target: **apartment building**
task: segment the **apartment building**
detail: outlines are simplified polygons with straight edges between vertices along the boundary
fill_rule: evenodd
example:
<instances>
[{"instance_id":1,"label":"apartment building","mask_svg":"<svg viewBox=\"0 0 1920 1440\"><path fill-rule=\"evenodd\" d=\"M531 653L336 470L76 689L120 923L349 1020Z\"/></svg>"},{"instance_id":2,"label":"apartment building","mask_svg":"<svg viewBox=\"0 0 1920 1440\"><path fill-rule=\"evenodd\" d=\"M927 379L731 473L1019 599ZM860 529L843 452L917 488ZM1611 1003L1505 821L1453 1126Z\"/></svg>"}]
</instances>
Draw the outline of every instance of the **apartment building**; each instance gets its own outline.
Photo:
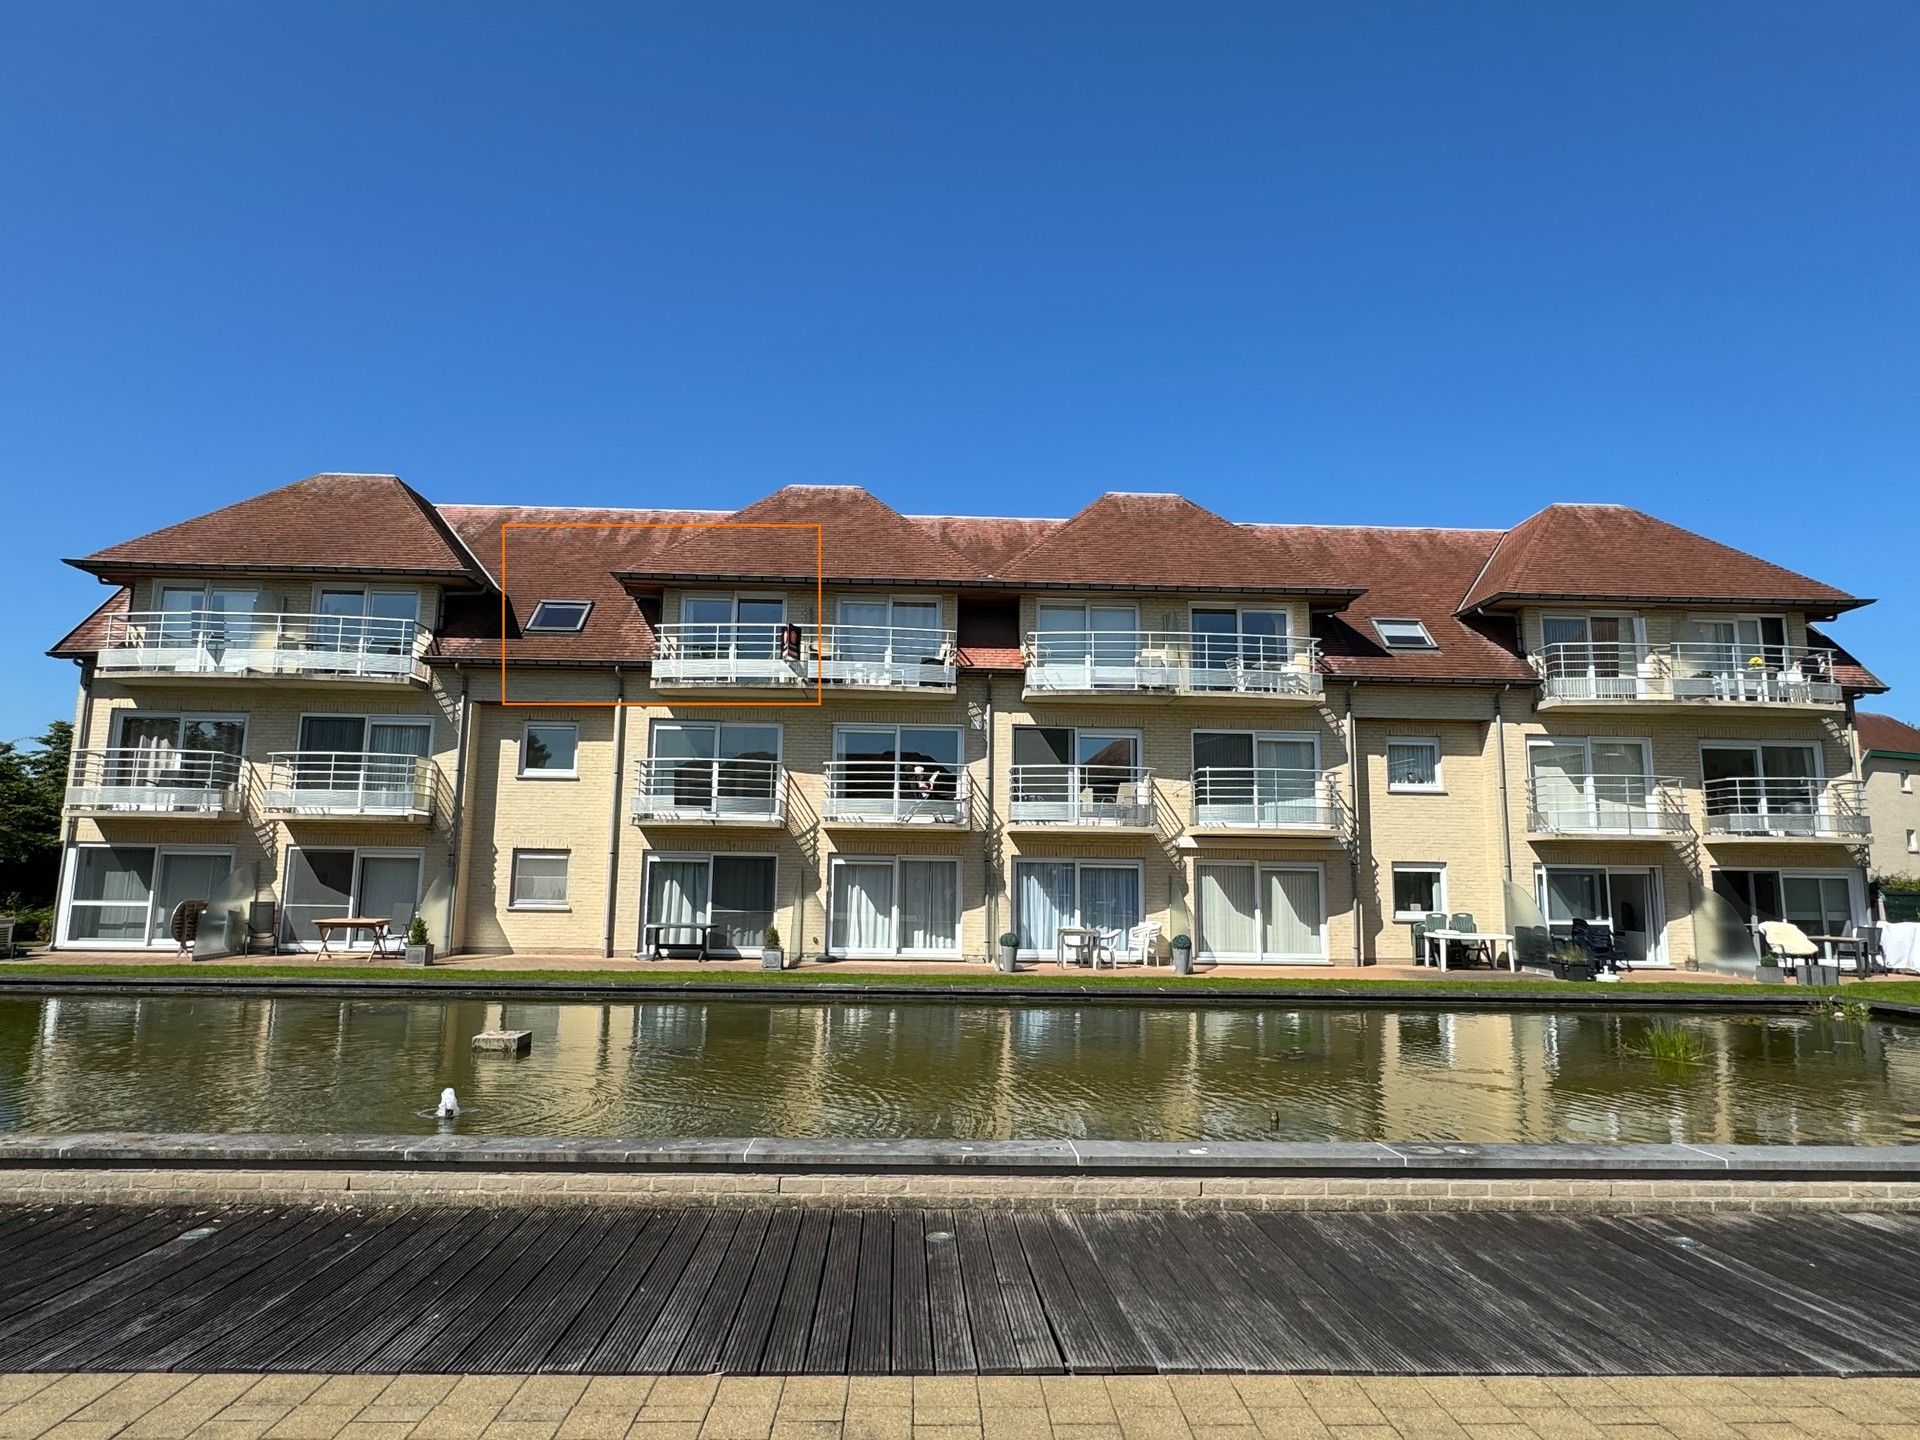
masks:
<instances>
[{"instance_id":1,"label":"apartment building","mask_svg":"<svg viewBox=\"0 0 1920 1440\"><path fill-rule=\"evenodd\" d=\"M1867 865L1874 876L1920 878L1920 728L1878 713L1856 712L1856 723L1865 806L1871 821L1872 842Z\"/></svg>"},{"instance_id":2,"label":"apartment building","mask_svg":"<svg viewBox=\"0 0 1920 1440\"><path fill-rule=\"evenodd\" d=\"M1430 910L1473 914L1481 928L1564 935L1575 918L1608 921L1628 952L1651 964L1742 963L1753 920L1788 916L1819 932L1865 917L1867 829L1852 725L1855 697L1885 688L1816 627L1863 600L1625 507L1555 504L1506 531L1238 524L1170 494L1104 494L1067 520L905 516L858 487L789 486L737 512L432 505L392 476L320 475L72 562L114 589L51 653L77 661L81 680L57 943L69 947L159 948L178 900L213 901L205 954L261 928L291 951L316 948L322 918L420 915L443 950L637 955L696 926L721 953L756 951L767 925L804 956L984 960L1005 931L1035 960L1055 956L1062 930L1158 924L1157 949L1186 934L1200 960L1328 966L1410 958L1410 924Z\"/></svg>"}]
</instances>

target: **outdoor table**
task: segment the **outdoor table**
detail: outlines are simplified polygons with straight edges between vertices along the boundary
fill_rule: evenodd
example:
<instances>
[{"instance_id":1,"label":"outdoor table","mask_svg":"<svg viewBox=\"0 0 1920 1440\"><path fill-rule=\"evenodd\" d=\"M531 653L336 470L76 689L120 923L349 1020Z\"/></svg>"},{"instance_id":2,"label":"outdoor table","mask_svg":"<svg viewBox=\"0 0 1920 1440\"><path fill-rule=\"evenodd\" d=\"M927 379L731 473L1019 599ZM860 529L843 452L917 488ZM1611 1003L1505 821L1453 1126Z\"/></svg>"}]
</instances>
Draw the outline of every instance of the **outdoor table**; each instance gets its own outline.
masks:
<instances>
[{"instance_id":1,"label":"outdoor table","mask_svg":"<svg viewBox=\"0 0 1920 1440\"><path fill-rule=\"evenodd\" d=\"M373 956L386 957L390 917L363 917L347 916L316 919L312 922L321 939L318 955L331 955L331 942L335 932L346 931L347 945L350 950L355 932L366 930L370 934Z\"/></svg>"},{"instance_id":2,"label":"outdoor table","mask_svg":"<svg viewBox=\"0 0 1920 1440\"><path fill-rule=\"evenodd\" d=\"M1074 952L1076 962L1097 967L1098 950L1105 932L1096 928L1084 927L1061 927L1057 934L1056 954L1059 965L1064 968L1069 964L1067 952L1070 947Z\"/></svg>"},{"instance_id":3,"label":"outdoor table","mask_svg":"<svg viewBox=\"0 0 1920 1440\"><path fill-rule=\"evenodd\" d=\"M1864 978L1866 965L1867 945L1863 937L1825 934L1811 934L1806 938L1822 947L1826 962L1837 965L1850 950L1856 975Z\"/></svg>"},{"instance_id":4,"label":"outdoor table","mask_svg":"<svg viewBox=\"0 0 1920 1440\"><path fill-rule=\"evenodd\" d=\"M643 943L651 959L658 960L665 958L664 951L670 948L680 949L697 948L699 961L704 964L711 956L713 932L720 927L710 924L667 922L655 922L644 926ZM662 938L669 932L686 932L698 937L692 941L678 942Z\"/></svg>"},{"instance_id":5,"label":"outdoor table","mask_svg":"<svg viewBox=\"0 0 1920 1440\"><path fill-rule=\"evenodd\" d=\"M1438 965L1443 974L1448 968L1448 953L1451 943L1457 940L1471 944L1485 942L1498 946L1504 945L1510 971L1517 974L1517 955L1514 944L1515 935L1497 932L1440 930L1428 929L1425 933L1425 940L1433 946L1438 958Z\"/></svg>"}]
</instances>

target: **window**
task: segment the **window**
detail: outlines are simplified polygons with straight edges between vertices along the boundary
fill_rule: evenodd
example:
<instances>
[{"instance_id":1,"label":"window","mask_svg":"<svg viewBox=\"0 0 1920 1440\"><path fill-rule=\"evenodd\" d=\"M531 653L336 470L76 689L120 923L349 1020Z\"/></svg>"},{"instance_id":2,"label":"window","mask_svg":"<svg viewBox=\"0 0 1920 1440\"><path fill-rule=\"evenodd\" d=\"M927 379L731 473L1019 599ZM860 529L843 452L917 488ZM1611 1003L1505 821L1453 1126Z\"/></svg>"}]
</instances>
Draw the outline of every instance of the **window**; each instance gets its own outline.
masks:
<instances>
[{"instance_id":1,"label":"window","mask_svg":"<svg viewBox=\"0 0 1920 1440\"><path fill-rule=\"evenodd\" d=\"M645 791L649 800L674 811L749 817L777 816L779 812L781 726L711 722L654 721L650 731L650 762L646 768Z\"/></svg>"},{"instance_id":2,"label":"window","mask_svg":"<svg viewBox=\"0 0 1920 1440\"><path fill-rule=\"evenodd\" d=\"M519 775L524 778L577 778L578 725L573 723L531 722L526 725L521 750Z\"/></svg>"},{"instance_id":3,"label":"window","mask_svg":"<svg viewBox=\"0 0 1920 1440\"><path fill-rule=\"evenodd\" d=\"M1375 618L1371 623L1384 646L1390 650L1429 650L1438 648L1423 622L1416 619L1399 619Z\"/></svg>"},{"instance_id":4,"label":"window","mask_svg":"<svg viewBox=\"0 0 1920 1440\"><path fill-rule=\"evenodd\" d=\"M1901 770L1899 774L1899 789L1902 794L1912 794L1912 773L1907 770Z\"/></svg>"},{"instance_id":5,"label":"window","mask_svg":"<svg viewBox=\"0 0 1920 1440\"><path fill-rule=\"evenodd\" d=\"M423 861L420 851L360 850L349 848L294 848L288 853L281 911L282 942L308 949L317 948L321 937L316 921L339 916L378 917L388 920L390 936L404 936L421 900ZM371 944L364 931L344 937L354 947ZM342 943L337 935L330 941L329 949Z\"/></svg>"},{"instance_id":6,"label":"window","mask_svg":"<svg viewBox=\"0 0 1920 1440\"><path fill-rule=\"evenodd\" d=\"M674 855L654 853L647 858L641 953L652 954L658 944L687 945L698 943L703 933L715 951L745 953L761 949L765 930L774 922L777 860L771 855L731 854ZM793 935L788 942L797 950L801 938Z\"/></svg>"},{"instance_id":7,"label":"window","mask_svg":"<svg viewBox=\"0 0 1920 1440\"><path fill-rule=\"evenodd\" d=\"M83 845L74 849L66 914L62 928L63 944L97 947L171 946L170 923L174 909L184 900L212 901L232 870L232 852L228 849L103 845Z\"/></svg>"},{"instance_id":8,"label":"window","mask_svg":"<svg viewBox=\"0 0 1920 1440\"><path fill-rule=\"evenodd\" d=\"M1197 946L1200 954L1216 961L1321 961L1327 957L1322 873L1317 867L1260 865L1251 863L1209 863L1198 865Z\"/></svg>"},{"instance_id":9,"label":"window","mask_svg":"<svg viewBox=\"0 0 1920 1440\"><path fill-rule=\"evenodd\" d=\"M1150 813L1145 771L1139 765L1141 742L1137 732L1016 725L1012 742L1011 797L1015 819L1032 820L1106 819L1135 824Z\"/></svg>"},{"instance_id":10,"label":"window","mask_svg":"<svg viewBox=\"0 0 1920 1440\"><path fill-rule=\"evenodd\" d=\"M1251 670L1274 669L1284 666L1293 656L1289 638L1289 614L1286 610L1196 607L1190 611L1192 631L1192 666L1198 673L1194 683L1202 688L1233 688L1232 676Z\"/></svg>"},{"instance_id":11,"label":"window","mask_svg":"<svg viewBox=\"0 0 1920 1440\"><path fill-rule=\"evenodd\" d=\"M1569 939L1574 919L1608 925L1619 948L1630 963L1663 962L1661 877L1657 869L1541 866L1536 869L1536 898L1555 940Z\"/></svg>"},{"instance_id":12,"label":"window","mask_svg":"<svg viewBox=\"0 0 1920 1440\"><path fill-rule=\"evenodd\" d=\"M1386 751L1389 792L1411 793L1440 791L1442 787L1440 763L1440 746L1437 739L1417 739L1395 738L1388 741Z\"/></svg>"},{"instance_id":13,"label":"window","mask_svg":"<svg viewBox=\"0 0 1920 1440\"><path fill-rule=\"evenodd\" d=\"M526 633L577 633L583 630L593 602L581 600L543 600L537 603L525 627Z\"/></svg>"},{"instance_id":14,"label":"window","mask_svg":"<svg viewBox=\"0 0 1920 1440\"><path fill-rule=\"evenodd\" d=\"M1906 851L1910 854L1920 854L1920 832L1910 827L1906 832Z\"/></svg>"},{"instance_id":15,"label":"window","mask_svg":"<svg viewBox=\"0 0 1920 1440\"><path fill-rule=\"evenodd\" d=\"M961 733L958 728L906 726L849 726L835 729L834 758L828 768L828 796L840 816L855 814L897 819L955 819L961 795Z\"/></svg>"},{"instance_id":16,"label":"window","mask_svg":"<svg viewBox=\"0 0 1920 1440\"><path fill-rule=\"evenodd\" d=\"M837 605L838 633L832 637L832 651L835 661L858 663L916 663L939 659L947 638L940 628L940 604L937 600L842 598Z\"/></svg>"},{"instance_id":17,"label":"window","mask_svg":"<svg viewBox=\"0 0 1920 1440\"><path fill-rule=\"evenodd\" d=\"M519 910L568 909L568 879L570 852L562 850L517 850L513 851L509 908Z\"/></svg>"},{"instance_id":18,"label":"window","mask_svg":"<svg viewBox=\"0 0 1920 1440\"><path fill-rule=\"evenodd\" d=\"M722 594L688 594L680 600L680 642L683 659L745 659L774 660L779 656L786 619L786 605L784 597Z\"/></svg>"},{"instance_id":19,"label":"window","mask_svg":"<svg viewBox=\"0 0 1920 1440\"><path fill-rule=\"evenodd\" d=\"M1395 863L1392 868L1392 895L1394 919L1402 921L1417 920L1429 914L1445 914L1447 909L1444 864L1415 863Z\"/></svg>"},{"instance_id":20,"label":"window","mask_svg":"<svg viewBox=\"0 0 1920 1440\"><path fill-rule=\"evenodd\" d=\"M890 956L895 955L957 955L959 951L959 861L947 859L837 857L831 862L829 944L836 955Z\"/></svg>"},{"instance_id":21,"label":"window","mask_svg":"<svg viewBox=\"0 0 1920 1440\"><path fill-rule=\"evenodd\" d=\"M254 616L260 597L256 589L235 587L163 585L158 599L162 617L155 627L157 644L167 647L207 644L250 645L263 621Z\"/></svg>"},{"instance_id":22,"label":"window","mask_svg":"<svg viewBox=\"0 0 1920 1440\"><path fill-rule=\"evenodd\" d=\"M1310 733L1195 731L1193 737L1193 782L1196 823L1214 825L1319 825L1328 823L1330 805L1323 803L1323 778L1320 773L1318 737Z\"/></svg>"},{"instance_id":23,"label":"window","mask_svg":"<svg viewBox=\"0 0 1920 1440\"><path fill-rule=\"evenodd\" d=\"M1020 950L1033 954L1050 955L1057 953L1060 929L1075 927L1127 931L1142 920L1142 867L1136 863L1083 861L1021 861L1016 864L1015 895Z\"/></svg>"},{"instance_id":24,"label":"window","mask_svg":"<svg viewBox=\"0 0 1920 1440\"><path fill-rule=\"evenodd\" d=\"M1819 748L1814 744L1718 742L1702 746L1702 775L1707 814L1729 831L1761 833L1816 833L1818 816L1827 801Z\"/></svg>"}]
</instances>

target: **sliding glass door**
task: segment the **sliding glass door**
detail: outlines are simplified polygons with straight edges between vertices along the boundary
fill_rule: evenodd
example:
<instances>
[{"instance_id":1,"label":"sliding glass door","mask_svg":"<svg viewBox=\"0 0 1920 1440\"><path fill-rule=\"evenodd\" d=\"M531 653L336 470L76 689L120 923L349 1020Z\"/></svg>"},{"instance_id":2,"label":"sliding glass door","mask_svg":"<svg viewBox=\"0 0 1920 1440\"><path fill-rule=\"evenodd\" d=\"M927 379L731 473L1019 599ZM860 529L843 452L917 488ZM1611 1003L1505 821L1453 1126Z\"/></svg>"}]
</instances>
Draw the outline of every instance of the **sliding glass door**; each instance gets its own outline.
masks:
<instances>
[{"instance_id":1,"label":"sliding glass door","mask_svg":"<svg viewBox=\"0 0 1920 1440\"><path fill-rule=\"evenodd\" d=\"M941 859L834 857L829 890L829 936L832 953L842 956L959 956L959 868L957 860Z\"/></svg>"},{"instance_id":2,"label":"sliding glass door","mask_svg":"<svg viewBox=\"0 0 1920 1440\"><path fill-rule=\"evenodd\" d=\"M1328 959L1322 873L1317 867L1260 865L1253 863L1214 862L1197 866L1200 955L1216 962L1323 962Z\"/></svg>"},{"instance_id":3,"label":"sliding glass door","mask_svg":"<svg viewBox=\"0 0 1920 1440\"><path fill-rule=\"evenodd\" d=\"M1083 928L1125 932L1142 921L1142 867L1133 862L1067 861L1019 861L1015 868L1016 927L1022 951L1040 955L1055 954L1062 928Z\"/></svg>"},{"instance_id":4,"label":"sliding glass door","mask_svg":"<svg viewBox=\"0 0 1920 1440\"><path fill-rule=\"evenodd\" d=\"M1570 939L1575 919L1610 927L1617 947L1629 963L1659 961L1664 957L1663 906L1659 872L1643 867L1543 866L1537 871L1537 901L1554 939Z\"/></svg>"},{"instance_id":5,"label":"sliding glass door","mask_svg":"<svg viewBox=\"0 0 1920 1440\"><path fill-rule=\"evenodd\" d=\"M648 855L646 866L645 897L640 950L645 954L654 948L655 926L669 927L665 943L681 945L696 943L696 929L710 930L709 944L718 953L745 953L760 950L766 929L773 924L776 905L776 861L774 855L722 854ZM798 936L787 942L797 948Z\"/></svg>"},{"instance_id":6,"label":"sliding glass door","mask_svg":"<svg viewBox=\"0 0 1920 1440\"><path fill-rule=\"evenodd\" d=\"M391 936L403 935L419 907L423 869L422 855L416 851L359 850L351 848L297 847L289 851L282 898L282 942L301 948L317 948L322 937L314 922L325 919L385 919ZM355 944L371 943L358 934L351 938Z\"/></svg>"},{"instance_id":7,"label":"sliding glass door","mask_svg":"<svg viewBox=\"0 0 1920 1440\"><path fill-rule=\"evenodd\" d=\"M232 869L232 853L226 849L90 845L75 848L61 939L64 945L130 948L171 945L170 927L174 909L184 901L209 901Z\"/></svg>"}]
</instances>

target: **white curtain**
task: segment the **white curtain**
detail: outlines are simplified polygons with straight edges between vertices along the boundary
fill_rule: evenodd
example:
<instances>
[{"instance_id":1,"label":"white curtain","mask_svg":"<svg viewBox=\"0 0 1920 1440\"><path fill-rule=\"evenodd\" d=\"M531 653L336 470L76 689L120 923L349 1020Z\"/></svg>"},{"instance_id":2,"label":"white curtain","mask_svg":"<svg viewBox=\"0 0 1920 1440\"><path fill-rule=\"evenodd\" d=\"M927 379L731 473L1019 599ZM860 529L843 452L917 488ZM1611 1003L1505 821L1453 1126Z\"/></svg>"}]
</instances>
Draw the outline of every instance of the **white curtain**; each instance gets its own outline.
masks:
<instances>
[{"instance_id":1,"label":"white curtain","mask_svg":"<svg viewBox=\"0 0 1920 1440\"><path fill-rule=\"evenodd\" d=\"M1132 867L1084 865L1080 867L1080 924L1091 928L1126 931L1141 921L1140 872Z\"/></svg>"},{"instance_id":2,"label":"white curtain","mask_svg":"<svg viewBox=\"0 0 1920 1440\"><path fill-rule=\"evenodd\" d=\"M1049 954L1057 948L1059 927L1072 921L1074 885L1074 868L1071 863L1051 862L1020 862L1016 868L1016 895L1018 903L1018 932L1021 949Z\"/></svg>"},{"instance_id":3,"label":"white curtain","mask_svg":"<svg viewBox=\"0 0 1920 1440\"><path fill-rule=\"evenodd\" d=\"M1321 886L1319 872L1303 870L1268 870L1264 876L1265 902L1264 911L1265 931L1263 953L1270 956L1318 956L1323 954Z\"/></svg>"},{"instance_id":4,"label":"white curtain","mask_svg":"<svg viewBox=\"0 0 1920 1440\"><path fill-rule=\"evenodd\" d=\"M831 944L835 952L870 951L892 953L892 863L841 861L833 869Z\"/></svg>"},{"instance_id":5,"label":"white curtain","mask_svg":"<svg viewBox=\"0 0 1920 1440\"><path fill-rule=\"evenodd\" d=\"M1202 954L1214 958L1255 954L1255 892L1253 867L1241 865L1200 865L1198 875L1199 893L1200 947Z\"/></svg>"},{"instance_id":6,"label":"white curtain","mask_svg":"<svg viewBox=\"0 0 1920 1440\"><path fill-rule=\"evenodd\" d=\"M957 912L958 865L948 860L901 860L900 865L900 913L901 927L900 946L902 950L958 953Z\"/></svg>"},{"instance_id":7,"label":"white curtain","mask_svg":"<svg viewBox=\"0 0 1920 1440\"><path fill-rule=\"evenodd\" d=\"M656 860L648 868L646 921L649 925L694 926L704 921L708 905L708 866L703 860Z\"/></svg>"},{"instance_id":8,"label":"white curtain","mask_svg":"<svg viewBox=\"0 0 1920 1440\"><path fill-rule=\"evenodd\" d=\"M367 856L360 861L360 880L357 906L361 915L388 918L392 933L404 936L420 900L421 858L410 856ZM558 860L557 888L550 879L548 886L557 889L556 901L564 901L566 894L564 857Z\"/></svg>"}]
</instances>

